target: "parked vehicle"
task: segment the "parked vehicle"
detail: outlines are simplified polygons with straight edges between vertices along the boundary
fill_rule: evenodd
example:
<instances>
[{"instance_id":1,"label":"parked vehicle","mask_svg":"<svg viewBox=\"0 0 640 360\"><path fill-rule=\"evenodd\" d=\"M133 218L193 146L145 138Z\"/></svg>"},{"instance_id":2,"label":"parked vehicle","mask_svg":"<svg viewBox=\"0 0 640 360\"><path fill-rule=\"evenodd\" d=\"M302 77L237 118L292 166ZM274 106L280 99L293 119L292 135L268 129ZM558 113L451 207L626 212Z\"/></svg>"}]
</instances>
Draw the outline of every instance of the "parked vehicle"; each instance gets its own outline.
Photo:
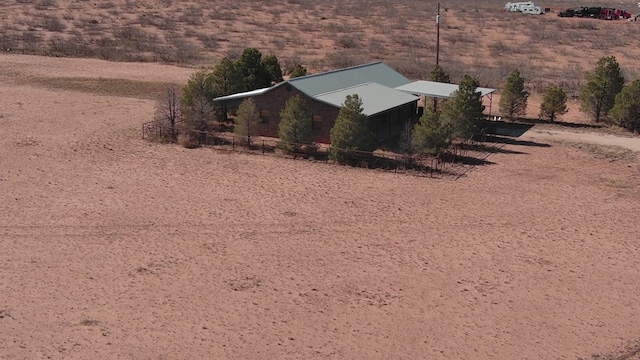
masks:
<instances>
[{"instance_id":1,"label":"parked vehicle","mask_svg":"<svg viewBox=\"0 0 640 360\"><path fill-rule=\"evenodd\" d=\"M509 2L505 4L505 10L511 12L519 12L529 14L545 14L542 8L531 1L526 2Z\"/></svg>"},{"instance_id":2,"label":"parked vehicle","mask_svg":"<svg viewBox=\"0 0 640 360\"><path fill-rule=\"evenodd\" d=\"M541 8L540 6L535 6L531 7L527 7L525 8L520 12L528 14L539 15L544 13Z\"/></svg>"},{"instance_id":3,"label":"parked vehicle","mask_svg":"<svg viewBox=\"0 0 640 360\"><path fill-rule=\"evenodd\" d=\"M619 18L625 19L629 19L634 16L630 13L620 9L616 9L615 11Z\"/></svg>"},{"instance_id":4,"label":"parked vehicle","mask_svg":"<svg viewBox=\"0 0 640 360\"><path fill-rule=\"evenodd\" d=\"M558 17L572 17L589 18L609 20L616 20L621 18L628 19L632 17L632 14L620 9L611 8L595 7L582 7L580 8L570 8L558 13Z\"/></svg>"},{"instance_id":5,"label":"parked vehicle","mask_svg":"<svg viewBox=\"0 0 640 360\"><path fill-rule=\"evenodd\" d=\"M505 9L506 11L515 12L521 12L523 8L528 7L535 6L535 5L532 1L529 1L525 2L507 2L505 5Z\"/></svg>"},{"instance_id":6,"label":"parked vehicle","mask_svg":"<svg viewBox=\"0 0 640 360\"><path fill-rule=\"evenodd\" d=\"M619 18L618 14L616 13L616 9L608 8L602 8L601 11L599 18L601 19L608 20L618 20Z\"/></svg>"}]
</instances>

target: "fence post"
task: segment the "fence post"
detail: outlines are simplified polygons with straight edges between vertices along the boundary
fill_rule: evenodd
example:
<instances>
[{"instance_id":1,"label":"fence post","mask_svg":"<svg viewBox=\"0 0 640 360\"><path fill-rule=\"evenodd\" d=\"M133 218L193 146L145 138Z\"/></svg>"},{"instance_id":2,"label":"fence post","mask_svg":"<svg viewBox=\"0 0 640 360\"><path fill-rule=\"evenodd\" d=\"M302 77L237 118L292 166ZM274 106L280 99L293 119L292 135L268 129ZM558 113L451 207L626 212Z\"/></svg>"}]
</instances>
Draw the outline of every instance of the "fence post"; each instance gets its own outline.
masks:
<instances>
[{"instance_id":1,"label":"fence post","mask_svg":"<svg viewBox=\"0 0 640 360\"><path fill-rule=\"evenodd\" d=\"M232 136L232 151L236 152L235 151L235 136Z\"/></svg>"},{"instance_id":2,"label":"fence post","mask_svg":"<svg viewBox=\"0 0 640 360\"><path fill-rule=\"evenodd\" d=\"M265 152L265 140L262 140L262 153L264 156Z\"/></svg>"},{"instance_id":3,"label":"fence post","mask_svg":"<svg viewBox=\"0 0 640 360\"><path fill-rule=\"evenodd\" d=\"M395 164L394 173L397 173L398 163L398 158L396 154L395 157Z\"/></svg>"}]
</instances>

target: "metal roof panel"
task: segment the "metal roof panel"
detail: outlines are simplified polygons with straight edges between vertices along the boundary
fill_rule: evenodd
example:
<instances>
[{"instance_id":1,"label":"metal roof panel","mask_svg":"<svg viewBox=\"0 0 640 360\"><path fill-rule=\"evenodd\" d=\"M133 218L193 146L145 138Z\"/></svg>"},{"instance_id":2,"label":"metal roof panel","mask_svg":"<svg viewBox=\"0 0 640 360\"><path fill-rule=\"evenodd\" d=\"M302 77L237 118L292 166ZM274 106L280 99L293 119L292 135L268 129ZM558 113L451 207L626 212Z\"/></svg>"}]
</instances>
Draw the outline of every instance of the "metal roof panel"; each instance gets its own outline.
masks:
<instances>
[{"instance_id":1,"label":"metal roof panel","mask_svg":"<svg viewBox=\"0 0 640 360\"><path fill-rule=\"evenodd\" d=\"M424 96L440 98L450 98L454 92L458 90L459 85L455 84L444 83L420 80L394 87L397 90L413 94L424 95ZM488 88L478 87L477 89L481 94L483 96L494 92L497 90Z\"/></svg>"},{"instance_id":2,"label":"metal roof panel","mask_svg":"<svg viewBox=\"0 0 640 360\"><path fill-rule=\"evenodd\" d=\"M342 107L347 95L357 94L362 101L363 113L368 116L372 116L390 109L407 104L419 100L416 96L412 95L372 82L358 85L347 88L324 93L314 96L318 100L328 103L337 107Z\"/></svg>"},{"instance_id":3,"label":"metal roof panel","mask_svg":"<svg viewBox=\"0 0 640 360\"><path fill-rule=\"evenodd\" d=\"M387 87L392 88L410 83L410 80L387 65L381 62L377 62L311 75L286 80L292 85L309 96L313 96L336 90L363 84L370 82L374 82Z\"/></svg>"}]
</instances>

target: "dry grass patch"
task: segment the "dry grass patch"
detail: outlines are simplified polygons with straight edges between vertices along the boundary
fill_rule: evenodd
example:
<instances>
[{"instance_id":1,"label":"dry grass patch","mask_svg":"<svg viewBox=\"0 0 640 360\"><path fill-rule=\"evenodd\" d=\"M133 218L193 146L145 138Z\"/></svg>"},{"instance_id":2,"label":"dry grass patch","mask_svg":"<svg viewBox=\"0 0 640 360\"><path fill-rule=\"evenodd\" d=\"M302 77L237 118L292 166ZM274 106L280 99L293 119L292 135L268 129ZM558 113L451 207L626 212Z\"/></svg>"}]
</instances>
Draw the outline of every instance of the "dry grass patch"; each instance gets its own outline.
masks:
<instances>
[{"instance_id":1,"label":"dry grass patch","mask_svg":"<svg viewBox=\"0 0 640 360\"><path fill-rule=\"evenodd\" d=\"M45 87L45 88L73 91L77 91L101 95L130 97L144 99L157 99L163 94L166 84L159 82L155 82L139 81L124 79L78 77L32 77L22 80L26 84Z\"/></svg>"},{"instance_id":2,"label":"dry grass patch","mask_svg":"<svg viewBox=\"0 0 640 360\"><path fill-rule=\"evenodd\" d=\"M632 161L637 160L637 153L625 148L618 146L612 146L581 142L577 142L559 141L560 144L574 148L590 154L599 159L607 160L612 162L625 161Z\"/></svg>"}]
</instances>

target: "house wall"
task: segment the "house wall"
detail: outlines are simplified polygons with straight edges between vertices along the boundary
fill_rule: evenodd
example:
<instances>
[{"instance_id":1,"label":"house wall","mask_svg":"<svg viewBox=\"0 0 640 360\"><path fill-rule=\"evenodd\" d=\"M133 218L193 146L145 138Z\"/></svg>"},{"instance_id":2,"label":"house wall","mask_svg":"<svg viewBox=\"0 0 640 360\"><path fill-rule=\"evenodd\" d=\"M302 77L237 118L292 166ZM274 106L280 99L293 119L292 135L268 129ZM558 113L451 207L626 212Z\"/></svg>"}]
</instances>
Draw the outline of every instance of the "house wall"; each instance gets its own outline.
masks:
<instances>
[{"instance_id":1,"label":"house wall","mask_svg":"<svg viewBox=\"0 0 640 360\"><path fill-rule=\"evenodd\" d=\"M299 94L305 99L307 107L316 120L313 127L320 127L314 140L315 142L324 143L330 143L330 130L333 126L339 110L332 106L318 101L309 97L294 87L288 84L285 84L253 98L263 121L260 125L259 133L261 136L278 137L278 126L281 119L280 114L281 110L284 109L287 100L292 97Z\"/></svg>"},{"instance_id":2,"label":"house wall","mask_svg":"<svg viewBox=\"0 0 640 360\"><path fill-rule=\"evenodd\" d=\"M377 141L380 142L399 135L402 131L407 121L412 120L417 116L417 101L384 112L376 115L370 118L370 123L371 129L375 136Z\"/></svg>"}]
</instances>

